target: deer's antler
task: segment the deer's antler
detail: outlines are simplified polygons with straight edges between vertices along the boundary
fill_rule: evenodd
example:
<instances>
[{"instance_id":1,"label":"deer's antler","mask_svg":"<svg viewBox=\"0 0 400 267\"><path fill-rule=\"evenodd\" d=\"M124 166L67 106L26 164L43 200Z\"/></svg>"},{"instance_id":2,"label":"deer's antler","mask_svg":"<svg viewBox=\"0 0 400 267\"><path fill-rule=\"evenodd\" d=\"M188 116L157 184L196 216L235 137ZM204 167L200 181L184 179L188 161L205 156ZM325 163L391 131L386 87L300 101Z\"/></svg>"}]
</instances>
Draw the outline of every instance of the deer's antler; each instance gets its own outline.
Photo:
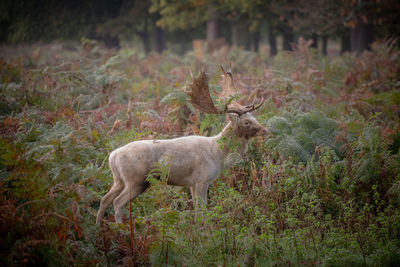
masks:
<instances>
[{"instance_id":1,"label":"deer's antler","mask_svg":"<svg viewBox=\"0 0 400 267\"><path fill-rule=\"evenodd\" d=\"M263 105L265 101L264 98L262 98L260 103L256 105L254 103L250 105L246 106L243 106L236 102L232 102L229 106L229 107L226 111L226 113L235 113L239 115L240 116L246 113L252 112L253 111L259 108Z\"/></svg>"},{"instance_id":2,"label":"deer's antler","mask_svg":"<svg viewBox=\"0 0 400 267\"><path fill-rule=\"evenodd\" d=\"M190 90L183 91L190 97L189 102L195 107L201 111L210 114L215 114L222 113L215 106L211 98L209 90L208 82L209 80L205 72L202 70L196 77L192 78L192 82L189 86Z\"/></svg>"},{"instance_id":3,"label":"deer's antler","mask_svg":"<svg viewBox=\"0 0 400 267\"><path fill-rule=\"evenodd\" d=\"M222 88L222 92L220 94L221 96L228 97L237 94L237 89L236 89L231 69L231 63L227 72L224 70L223 66L220 66L221 69L223 73L222 78L221 84ZM246 113L251 112L261 107L264 102L264 98L263 100L262 98L261 103L255 106L254 101L251 105L245 106L244 106L235 101L232 101L226 108L226 112L229 113L235 113L239 115L240 116Z\"/></svg>"},{"instance_id":4,"label":"deer's antler","mask_svg":"<svg viewBox=\"0 0 400 267\"><path fill-rule=\"evenodd\" d=\"M201 111L210 114L235 113L240 116L246 113L251 112L261 107L264 102L264 99L261 100L260 104L256 105L253 103L247 106L243 106L235 101L232 101L224 107L224 110L219 110L214 104L210 95L208 83L209 79L205 72L202 70L194 79L191 73L192 78L192 82L189 86L190 90L185 90L185 93L190 97L189 102L195 107ZM221 83L222 91L220 92L213 91L216 96L221 99L224 98L226 99L237 94L237 91L234 82L233 76L231 70L225 71L221 65L220 67L223 73Z\"/></svg>"},{"instance_id":5,"label":"deer's antler","mask_svg":"<svg viewBox=\"0 0 400 267\"><path fill-rule=\"evenodd\" d=\"M224 69L222 65L220 65L220 67L223 73L221 83L222 90L220 93L216 93L218 97L229 97L234 95L238 93L236 89L232 73L230 67L226 72Z\"/></svg>"}]
</instances>

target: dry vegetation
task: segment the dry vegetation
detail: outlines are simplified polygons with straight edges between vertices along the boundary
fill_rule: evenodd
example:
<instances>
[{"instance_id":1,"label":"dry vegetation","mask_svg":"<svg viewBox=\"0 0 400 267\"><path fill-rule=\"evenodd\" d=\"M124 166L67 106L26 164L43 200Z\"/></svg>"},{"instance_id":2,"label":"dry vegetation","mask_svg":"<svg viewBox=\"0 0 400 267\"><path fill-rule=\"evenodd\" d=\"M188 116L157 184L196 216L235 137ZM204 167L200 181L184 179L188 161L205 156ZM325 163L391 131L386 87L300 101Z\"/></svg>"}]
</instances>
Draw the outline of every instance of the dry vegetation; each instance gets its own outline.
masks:
<instances>
[{"instance_id":1,"label":"dry vegetation","mask_svg":"<svg viewBox=\"0 0 400 267\"><path fill-rule=\"evenodd\" d=\"M288 266L292 265L361 266L394 266L400 264L400 124L400 53L394 40L375 43L370 51L356 57L350 54L330 59L321 57L301 39L294 52L279 54L272 60L261 55L234 49L223 48L199 61L190 52L182 58L169 53L144 55L130 48L117 53L86 45L76 51L41 49L23 56L11 56L1 61L0 124L0 240L1 266L70 266L140 265L207 266ZM108 223L102 230L94 224L100 198L111 186L112 179L107 160L109 152L131 141L150 138L169 138L190 134L213 135L223 128L224 116L200 114L188 104L181 88L189 79L189 69L196 71L204 68L213 75L210 82L218 90L218 65L231 62L242 90L250 92L257 87L257 95L269 99L256 114L258 120L273 132L268 138L253 140L247 157L225 173L209 190L209 204L196 221L189 194L181 188L166 186L166 172L160 180L149 177L152 187L129 205L124 214L125 225L114 225L112 209L108 209Z\"/></svg>"}]
</instances>

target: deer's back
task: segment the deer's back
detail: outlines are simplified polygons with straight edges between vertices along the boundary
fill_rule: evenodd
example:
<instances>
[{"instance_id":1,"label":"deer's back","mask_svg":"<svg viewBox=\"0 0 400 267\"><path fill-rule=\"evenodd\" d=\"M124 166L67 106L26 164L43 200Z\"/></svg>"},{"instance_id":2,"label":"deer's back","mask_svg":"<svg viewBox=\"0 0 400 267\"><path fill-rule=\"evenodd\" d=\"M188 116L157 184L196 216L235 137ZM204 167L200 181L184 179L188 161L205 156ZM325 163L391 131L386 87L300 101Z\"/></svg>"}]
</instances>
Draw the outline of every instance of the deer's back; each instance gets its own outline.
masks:
<instances>
[{"instance_id":1,"label":"deer's back","mask_svg":"<svg viewBox=\"0 0 400 267\"><path fill-rule=\"evenodd\" d=\"M122 175L126 177L135 177L140 180L144 180L147 174L152 170L156 168L168 168L170 176L169 183L176 185L191 186L191 177L194 172L209 168L211 173L218 171L211 168L220 168L221 162L221 152L218 145L214 139L210 137L194 136L188 136L179 138L166 140L145 140L132 142L124 146L113 151L110 155L110 162L114 161L117 166L123 173Z\"/></svg>"}]
</instances>

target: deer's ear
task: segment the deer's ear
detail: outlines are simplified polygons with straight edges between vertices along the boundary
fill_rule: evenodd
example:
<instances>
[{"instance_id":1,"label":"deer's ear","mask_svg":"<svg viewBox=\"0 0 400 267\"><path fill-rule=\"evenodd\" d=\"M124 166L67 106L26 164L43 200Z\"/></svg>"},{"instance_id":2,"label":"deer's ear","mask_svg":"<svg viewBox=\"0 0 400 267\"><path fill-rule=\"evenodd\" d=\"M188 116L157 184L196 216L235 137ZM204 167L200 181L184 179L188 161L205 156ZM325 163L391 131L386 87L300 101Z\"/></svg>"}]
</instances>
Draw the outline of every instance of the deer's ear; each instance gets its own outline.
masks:
<instances>
[{"instance_id":1,"label":"deer's ear","mask_svg":"<svg viewBox=\"0 0 400 267\"><path fill-rule=\"evenodd\" d=\"M235 113L227 113L227 115L228 119L234 123L238 123L239 119L239 115Z\"/></svg>"}]
</instances>

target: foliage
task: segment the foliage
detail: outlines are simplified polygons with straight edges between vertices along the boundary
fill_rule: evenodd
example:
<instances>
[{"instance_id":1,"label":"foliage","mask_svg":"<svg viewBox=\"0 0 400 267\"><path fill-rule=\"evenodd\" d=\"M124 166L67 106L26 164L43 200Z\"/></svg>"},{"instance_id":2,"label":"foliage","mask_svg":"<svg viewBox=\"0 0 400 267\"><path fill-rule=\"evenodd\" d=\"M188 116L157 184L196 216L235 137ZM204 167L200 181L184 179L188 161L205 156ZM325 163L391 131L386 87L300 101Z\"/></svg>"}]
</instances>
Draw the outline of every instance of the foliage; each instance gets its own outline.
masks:
<instances>
[{"instance_id":1,"label":"foliage","mask_svg":"<svg viewBox=\"0 0 400 267\"><path fill-rule=\"evenodd\" d=\"M396 47L398 39L389 38L383 41L374 43L371 48L371 52L366 52L360 57L356 59L353 71L348 73L345 81L347 85L358 85L370 89L376 93L381 92L388 91L399 88L400 72L400 53Z\"/></svg>"},{"instance_id":2,"label":"foliage","mask_svg":"<svg viewBox=\"0 0 400 267\"><path fill-rule=\"evenodd\" d=\"M0 230L1 264L5 266L26 265L112 265L197 265L264 266L311 265L340 266L345 265L394 266L400 263L400 141L398 78L398 50L389 42L375 43L372 50L356 59L351 54L331 60L310 51L307 42L300 41L293 53L281 53L272 61L257 59L257 54L234 49L224 48L195 62L192 51L181 57L168 53L144 56L136 50L122 50L116 54L95 47L72 53L67 51L42 53L16 57L3 61L0 67ZM184 188L167 186L168 166L158 166L149 177L150 188L124 208L124 225L113 224L113 213L110 208L103 229L94 225L100 197L111 187L112 178L107 159L112 150L134 140L173 137L192 134L214 135L224 126L224 117L217 115L201 115L187 105L181 89L189 80L189 69L204 69L213 74L210 78L211 87L218 89L218 64L225 64L228 59L239 79L236 83L243 93L252 93L267 100L255 115L270 131L268 138L251 140L247 154L210 187L208 207L195 210L190 196Z\"/></svg>"},{"instance_id":3,"label":"foliage","mask_svg":"<svg viewBox=\"0 0 400 267\"><path fill-rule=\"evenodd\" d=\"M330 147L339 150L335 145L335 137L337 133L337 128L336 124L333 120L328 118L322 113L316 110L312 112L302 113L294 115L288 113L286 118L284 117L275 116L268 120L267 125L276 137L270 139L265 143L272 149L274 149L282 155L287 160L290 156L295 161L300 161L305 162L309 161L319 147Z\"/></svg>"}]
</instances>

